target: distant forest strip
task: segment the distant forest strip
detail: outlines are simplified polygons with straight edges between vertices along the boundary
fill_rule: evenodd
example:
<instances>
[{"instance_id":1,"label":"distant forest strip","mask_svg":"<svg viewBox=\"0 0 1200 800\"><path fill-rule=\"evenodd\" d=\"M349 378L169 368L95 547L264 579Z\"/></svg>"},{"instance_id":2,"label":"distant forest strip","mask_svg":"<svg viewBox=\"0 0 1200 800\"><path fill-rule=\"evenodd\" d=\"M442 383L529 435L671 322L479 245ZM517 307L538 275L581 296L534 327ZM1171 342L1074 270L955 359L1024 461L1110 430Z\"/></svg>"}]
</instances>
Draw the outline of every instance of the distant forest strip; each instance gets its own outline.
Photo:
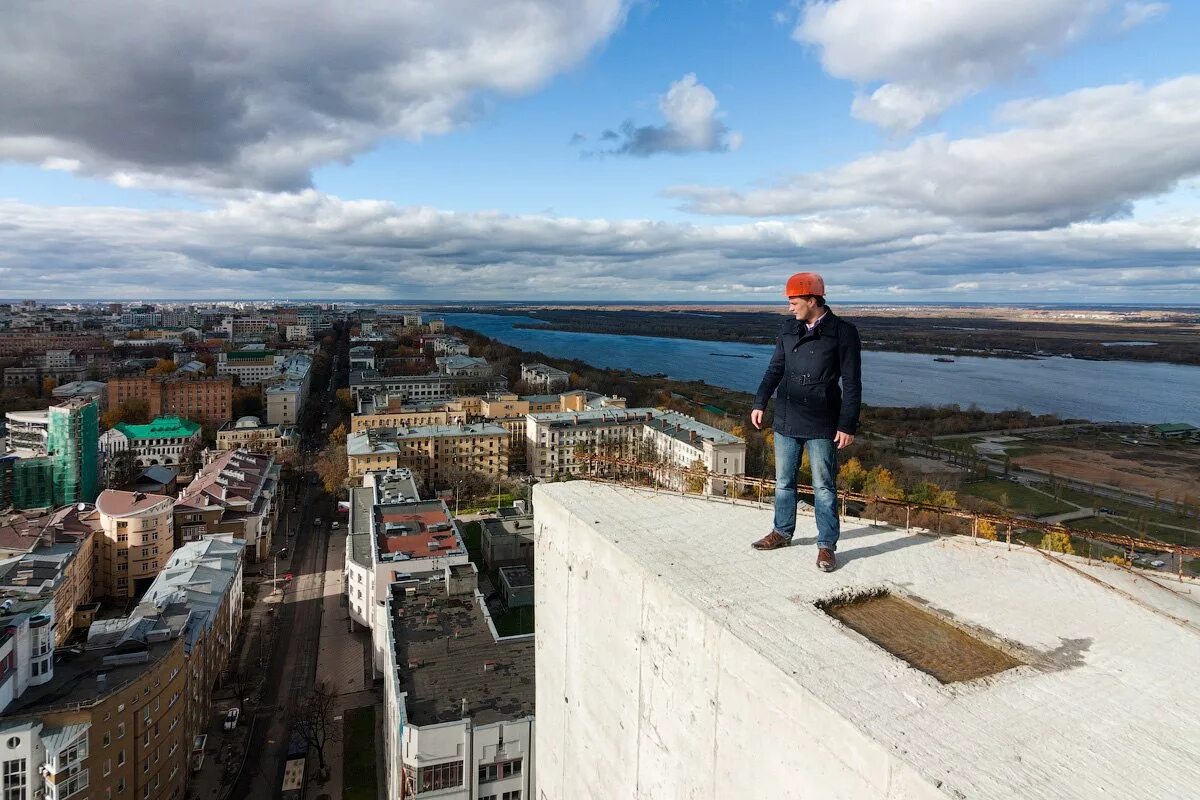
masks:
<instances>
[{"instance_id":1,"label":"distant forest strip","mask_svg":"<svg viewBox=\"0 0 1200 800\"><path fill-rule=\"evenodd\" d=\"M1200 365L1200 337L1181 331L1174 334L1159 327L1131 323L1127 326L1031 322L976 316L964 317L846 316L859 327L864 349L984 357L1017 358L1053 355L1092 360L1126 360ZM771 312L731 312L556 310L531 311L487 310L490 314L532 316L545 322L541 325L521 323L515 327L602 334L617 334L753 344L773 344L785 315ZM1126 346L1110 344L1119 341L1150 341L1156 344Z\"/></svg>"}]
</instances>

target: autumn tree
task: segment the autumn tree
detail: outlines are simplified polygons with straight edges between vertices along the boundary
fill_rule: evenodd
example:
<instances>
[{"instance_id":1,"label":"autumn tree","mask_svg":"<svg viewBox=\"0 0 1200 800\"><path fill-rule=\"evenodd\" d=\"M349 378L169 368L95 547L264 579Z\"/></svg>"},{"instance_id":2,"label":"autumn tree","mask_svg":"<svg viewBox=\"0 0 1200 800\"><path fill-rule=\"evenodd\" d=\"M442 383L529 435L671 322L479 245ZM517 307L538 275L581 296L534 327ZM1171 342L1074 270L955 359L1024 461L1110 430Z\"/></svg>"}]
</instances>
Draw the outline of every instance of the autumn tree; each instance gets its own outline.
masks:
<instances>
[{"instance_id":1,"label":"autumn tree","mask_svg":"<svg viewBox=\"0 0 1200 800\"><path fill-rule=\"evenodd\" d=\"M684 483L686 491L696 493L704 491L707 475L707 469L705 463L701 460L697 458L690 466L685 474L685 478Z\"/></svg>"},{"instance_id":2,"label":"autumn tree","mask_svg":"<svg viewBox=\"0 0 1200 800\"><path fill-rule=\"evenodd\" d=\"M838 473L838 481L842 488L855 492L860 492L867 481L868 473L858 458L852 457L841 466Z\"/></svg>"},{"instance_id":3,"label":"autumn tree","mask_svg":"<svg viewBox=\"0 0 1200 800\"><path fill-rule=\"evenodd\" d=\"M1040 544L1040 549L1071 555L1075 554L1068 532L1062 528L1055 528L1045 533Z\"/></svg>"},{"instance_id":4,"label":"autumn tree","mask_svg":"<svg viewBox=\"0 0 1200 800\"><path fill-rule=\"evenodd\" d=\"M345 483L348 477L348 468L345 438L343 435L339 445L331 442L329 447L325 448L317 459L314 465L326 491L336 495Z\"/></svg>"},{"instance_id":5,"label":"autumn tree","mask_svg":"<svg viewBox=\"0 0 1200 800\"><path fill-rule=\"evenodd\" d=\"M997 530L995 524L988 520L979 520L977 524L977 535L981 538L993 541L997 540Z\"/></svg>"},{"instance_id":6,"label":"autumn tree","mask_svg":"<svg viewBox=\"0 0 1200 800\"><path fill-rule=\"evenodd\" d=\"M175 371L176 366L172 360L166 359L160 359L156 365L147 370L147 375L152 376L166 376L171 374Z\"/></svg>"},{"instance_id":7,"label":"autumn tree","mask_svg":"<svg viewBox=\"0 0 1200 800\"><path fill-rule=\"evenodd\" d=\"M131 398L116 406L110 408L100 417L103 427L110 429L122 422L129 424L144 424L150 421L149 408L144 400L137 398Z\"/></svg>"},{"instance_id":8,"label":"autumn tree","mask_svg":"<svg viewBox=\"0 0 1200 800\"><path fill-rule=\"evenodd\" d=\"M863 485L863 493L869 496L880 499L903 499L904 493L897 483L891 471L882 466L877 466L868 473Z\"/></svg>"},{"instance_id":9,"label":"autumn tree","mask_svg":"<svg viewBox=\"0 0 1200 800\"><path fill-rule=\"evenodd\" d=\"M340 408L345 415L352 414L355 410L355 405L349 388L341 388L336 390L336 397Z\"/></svg>"},{"instance_id":10,"label":"autumn tree","mask_svg":"<svg viewBox=\"0 0 1200 800\"><path fill-rule=\"evenodd\" d=\"M41 385L41 392L43 397L50 396L55 388L57 388L58 382L54 377L46 376L48 377L43 378Z\"/></svg>"}]
</instances>

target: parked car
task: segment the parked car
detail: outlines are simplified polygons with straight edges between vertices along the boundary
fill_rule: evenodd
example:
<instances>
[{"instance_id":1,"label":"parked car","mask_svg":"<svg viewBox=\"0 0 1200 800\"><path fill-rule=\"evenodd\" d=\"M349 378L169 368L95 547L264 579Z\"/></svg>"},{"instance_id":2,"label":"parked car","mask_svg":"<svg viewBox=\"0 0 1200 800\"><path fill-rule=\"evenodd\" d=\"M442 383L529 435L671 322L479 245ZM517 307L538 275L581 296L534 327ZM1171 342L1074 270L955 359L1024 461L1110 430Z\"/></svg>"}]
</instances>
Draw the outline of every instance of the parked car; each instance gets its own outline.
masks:
<instances>
[{"instance_id":1,"label":"parked car","mask_svg":"<svg viewBox=\"0 0 1200 800\"><path fill-rule=\"evenodd\" d=\"M240 709L236 707L229 709L226 713L222 728L226 731L233 731L237 726L240 715Z\"/></svg>"},{"instance_id":2,"label":"parked car","mask_svg":"<svg viewBox=\"0 0 1200 800\"><path fill-rule=\"evenodd\" d=\"M290 572L286 572L282 578L287 582L291 582L294 578L294 573Z\"/></svg>"},{"instance_id":3,"label":"parked car","mask_svg":"<svg viewBox=\"0 0 1200 800\"><path fill-rule=\"evenodd\" d=\"M320 519L319 517L314 519L314 527L321 527L322 523L321 517Z\"/></svg>"},{"instance_id":4,"label":"parked car","mask_svg":"<svg viewBox=\"0 0 1200 800\"><path fill-rule=\"evenodd\" d=\"M340 528L340 523L337 521L333 521L331 525L332 529L336 530Z\"/></svg>"}]
</instances>

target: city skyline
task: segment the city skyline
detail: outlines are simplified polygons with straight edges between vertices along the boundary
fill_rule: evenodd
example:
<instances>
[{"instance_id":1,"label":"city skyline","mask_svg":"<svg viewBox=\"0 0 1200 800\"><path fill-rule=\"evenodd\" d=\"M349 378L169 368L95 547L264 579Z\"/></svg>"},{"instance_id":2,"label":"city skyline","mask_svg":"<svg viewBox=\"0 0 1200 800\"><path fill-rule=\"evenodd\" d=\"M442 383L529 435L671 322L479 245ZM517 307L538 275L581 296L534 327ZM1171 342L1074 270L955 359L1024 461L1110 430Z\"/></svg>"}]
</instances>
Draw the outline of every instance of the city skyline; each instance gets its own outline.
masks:
<instances>
[{"instance_id":1,"label":"city skyline","mask_svg":"<svg viewBox=\"0 0 1200 800\"><path fill-rule=\"evenodd\" d=\"M35 298L412 300L772 302L786 273L807 267L824 272L836 302L1171 303L1200 293L1195 237L1200 143L1200 81L1190 40L1200 9L1179 3L1080 0L932 2L919 9L881 1L704 3L686 10L646 2L478 3L462 0L441 14L380 4L283 16L265 2L213 14L183 6L143 10L121 4L83 11L51 2L13 12L0 43L0 295Z\"/></svg>"}]
</instances>

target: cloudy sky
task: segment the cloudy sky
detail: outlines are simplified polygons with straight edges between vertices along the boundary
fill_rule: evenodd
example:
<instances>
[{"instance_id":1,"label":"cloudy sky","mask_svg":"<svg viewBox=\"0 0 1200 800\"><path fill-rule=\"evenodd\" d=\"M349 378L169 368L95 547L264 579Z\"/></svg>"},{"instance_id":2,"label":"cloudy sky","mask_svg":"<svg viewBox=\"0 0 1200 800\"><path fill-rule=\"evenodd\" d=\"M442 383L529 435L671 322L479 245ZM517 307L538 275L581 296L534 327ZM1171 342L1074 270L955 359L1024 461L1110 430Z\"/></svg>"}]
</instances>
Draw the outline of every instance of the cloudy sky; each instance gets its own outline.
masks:
<instances>
[{"instance_id":1,"label":"cloudy sky","mask_svg":"<svg viewBox=\"0 0 1200 800\"><path fill-rule=\"evenodd\" d=\"M788 273L819 269L837 300L1200 303L1200 56L1195 55L1200 3L1108 0L694 0L438 0L434 2L70 2L6 3L0 34L0 297L550 300L775 300Z\"/></svg>"}]
</instances>

